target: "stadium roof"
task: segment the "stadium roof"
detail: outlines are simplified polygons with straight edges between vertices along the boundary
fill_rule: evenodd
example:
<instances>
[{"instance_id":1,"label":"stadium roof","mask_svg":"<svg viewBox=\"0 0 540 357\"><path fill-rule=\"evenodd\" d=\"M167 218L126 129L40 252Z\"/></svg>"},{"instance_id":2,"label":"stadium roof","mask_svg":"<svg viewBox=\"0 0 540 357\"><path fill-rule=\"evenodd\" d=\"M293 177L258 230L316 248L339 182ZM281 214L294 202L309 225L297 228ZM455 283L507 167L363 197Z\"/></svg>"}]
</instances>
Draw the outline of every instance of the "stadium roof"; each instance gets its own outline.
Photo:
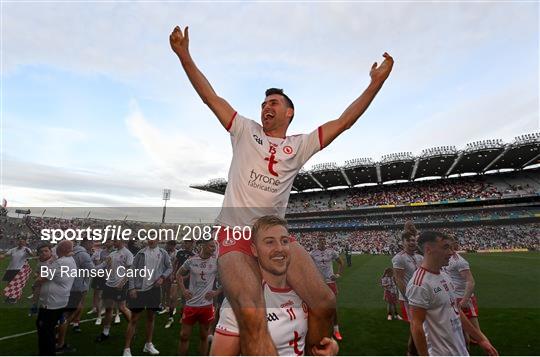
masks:
<instances>
[{"instance_id":1,"label":"stadium roof","mask_svg":"<svg viewBox=\"0 0 540 357\"><path fill-rule=\"evenodd\" d=\"M516 137L512 143L505 144L500 140L486 140L470 143L461 151L452 146L446 146L424 149L418 157L409 152L384 155L378 163L369 158L361 158L346 161L344 166L339 166L334 163L327 163L315 165L311 170L301 170L293 184L293 191L300 192L311 189L325 189L337 187L352 187L363 184L376 183L382 183L390 181L405 180L413 181L420 178L429 177L439 177L444 178L450 175L473 173L480 174L493 170L510 169L516 170L540 163L540 133L533 133ZM192 185L190 187L215 193L224 194L227 183L225 179L212 179L208 184Z\"/></svg>"}]
</instances>

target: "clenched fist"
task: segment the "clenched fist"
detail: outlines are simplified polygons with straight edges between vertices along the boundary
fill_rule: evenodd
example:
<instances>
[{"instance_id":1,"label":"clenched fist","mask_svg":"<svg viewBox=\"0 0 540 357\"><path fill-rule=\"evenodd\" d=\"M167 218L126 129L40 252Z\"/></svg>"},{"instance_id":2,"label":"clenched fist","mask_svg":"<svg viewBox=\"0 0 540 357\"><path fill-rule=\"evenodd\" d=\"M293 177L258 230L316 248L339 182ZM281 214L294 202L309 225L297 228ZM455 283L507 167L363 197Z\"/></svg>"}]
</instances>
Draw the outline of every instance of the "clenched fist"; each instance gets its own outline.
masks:
<instances>
[{"instance_id":1,"label":"clenched fist","mask_svg":"<svg viewBox=\"0 0 540 357\"><path fill-rule=\"evenodd\" d=\"M180 27L176 26L173 30L169 37L170 43L172 49L178 56L189 51L189 37L188 28L187 25L183 33Z\"/></svg>"}]
</instances>

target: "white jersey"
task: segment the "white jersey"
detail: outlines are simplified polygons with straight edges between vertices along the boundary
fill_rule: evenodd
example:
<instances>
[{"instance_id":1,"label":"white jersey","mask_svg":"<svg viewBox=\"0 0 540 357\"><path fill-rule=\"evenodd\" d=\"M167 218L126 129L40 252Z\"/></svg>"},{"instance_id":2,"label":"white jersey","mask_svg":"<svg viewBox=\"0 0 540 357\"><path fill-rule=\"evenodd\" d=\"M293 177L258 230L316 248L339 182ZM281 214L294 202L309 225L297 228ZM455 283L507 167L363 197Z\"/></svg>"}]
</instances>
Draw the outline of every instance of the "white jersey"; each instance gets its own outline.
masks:
<instances>
[{"instance_id":1,"label":"white jersey","mask_svg":"<svg viewBox=\"0 0 540 357\"><path fill-rule=\"evenodd\" d=\"M443 268L449 276L450 276L455 287L455 293L456 297L461 298L464 296L466 285L466 279L461 276L461 272L466 270L470 270L469 263L461 256L457 252L449 259L449 265Z\"/></svg>"},{"instance_id":2,"label":"white jersey","mask_svg":"<svg viewBox=\"0 0 540 357\"><path fill-rule=\"evenodd\" d=\"M284 217L292 186L296 175L309 158L321 149L322 145L321 127L310 134L295 135L284 138L275 138L266 136L261 125L254 121L235 114L227 129L230 133L233 151L233 158L230 166L222 210L216 220L216 224L224 226L250 226L261 216L273 214L280 217Z\"/></svg>"},{"instance_id":3,"label":"white jersey","mask_svg":"<svg viewBox=\"0 0 540 357\"><path fill-rule=\"evenodd\" d=\"M429 355L437 355L435 356L447 355L451 356L456 355L467 356L468 354L463 334L459 310L454 292L454 287L451 278L443 271L438 273L434 273L420 267L413 275L407 286L406 294L410 306L422 308L426 310L426 316L423 326L426 338Z\"/></svg>"},{"instance_id":4,"label":"white jersey","mask_svg":"<svg viewBox=\"0 0 540 357\"><path fill-rule=\"evenodd\" d=\"M122 281L127 281L127 278L125 276L128 266L129 268L133 263L133 254L125 247L121 248L121 249L113 251L107 256L111 258L111 264L109 268L108 268L111 272L110 278L106 281L106 285L110 287L119 287Z\"/></svg>"},{"instance_id":5,"label":"white jersey","mask_svg":"<svg viewBox=\"0 0 540 357\"><path fill-rule=\"evenodd\" d=\"M397 288L394 279L391 277L386 276L381 278L381 285L385 291L388 291L393 294L397 294Z\"/></svg>"},{"instance_id":6,"label":"white jersey","mask_svg":"<svg viewBox=\"0 0 540 357\"><path fill-rule=\"evenodd\" d=\"M330 248L327 248L323 251L317 249L313 250L310 254L320 272L324 278L325 282L333 282L332 277L334 275L333 268L333 261L339 259L339 254L334 250Z\"/></svg>"},{"instance_id":7,"label":"white jersey","mask_svg":"<svg viewBox=\"0 0 540 357\"><path fill-rule=\"evenodd\" d=\"M9 249L5 254L11 256L11 260L6 270L21 270L27 260L32 254L30 248L24 246L20 248L18 247Z\"/></svg>"},{"instance_id":8,"label":"white jersey","mask_svg":"<svg viewBox=\"0 0 540 357\"><path fill-rule=\"evenodd\" d=\"M186 260L182 266L183 269L189 271L189 290L192 294L192 298L187 301L185 305L193 307L207 306L213 304L213 299L209 300L205 298L205 294L213 290L218 271L217 266L217 260L216 256L212 256L206 259L203 259L197 254Z\"/></svg>"},{"instance_id":9,"label":"white jersey","mask_svg":"<svg viewBox=\"0 0 540 357\"><path fill-rule=\"evenodd\" d=\"M404 270L405 287L407 285L414 273L417 269L421 265L423 258L420 254L415 253L411 255L404 251L401 251L395 255L392 259L392 265L394 269L400 269ZM399 291L399 300L405 301L403 295Z\"/></svg>"},{"instance_id":10,"label":"white jersey","mask_svg":"<svg viewBox=\"0 0 540 357\"><path fill-rule=\"evenodd\" d=\"M263 282L263 288L266 305L266 313L269 331L272 339L279 355L284 356L299 356L304 355L305 339L308 327L308 307L296 293L289 288L285 289L272 288L267 284ZM220 319L216 326L216 333L235 336L239 336L239 330L237 320L228 300L225 298L220 311Z\"/></svg>"}]
</instances>

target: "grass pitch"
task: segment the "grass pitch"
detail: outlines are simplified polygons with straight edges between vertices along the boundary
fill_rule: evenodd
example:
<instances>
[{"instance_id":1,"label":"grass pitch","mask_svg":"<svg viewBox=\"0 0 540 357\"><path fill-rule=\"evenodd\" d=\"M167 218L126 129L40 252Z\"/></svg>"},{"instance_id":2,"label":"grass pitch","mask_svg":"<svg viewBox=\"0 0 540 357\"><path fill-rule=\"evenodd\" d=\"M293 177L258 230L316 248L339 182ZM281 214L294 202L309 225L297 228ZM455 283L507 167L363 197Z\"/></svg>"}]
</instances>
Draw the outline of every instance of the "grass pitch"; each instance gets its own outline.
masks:
<instances>
[{"instance_id":1,"label":"grass pitch","mask_svg":"<svg viewBox=\"0 0 540 357\"><path fill-rule=\"evenodd\" d=\"M540 355L540 268L540 253L494 253L490 254L469 254L463 255L470 263L476 282L476 294L478 298L481 328L502 355ZM382 289L378 284L385 267L391 266L390 256L354 255L352 267L344 270L343 277L339 280L338 313L343 340L340 346L340 355L405 355L408 333L408 324L401 321L386 321L386 306L382 298ZM24 298L18 305L10 305L0 302L0 355L37 355L37 337L35 331L35 317L28 317L29 301ZM81 323L82 333L68 332L67 342L77 349L75 355L122 355L126 322L122 318L122 323L111 328L111 339L97 345L93 339L101 332L101 326L95 326L93 321ZM164 329L166 315L156 317L154 343L162 355L176 355L180 327L179 316L175 314L175 322L170 329ZM132 348L132 354L142 354L144 342L144 316L142 316ZM197 356L198 340L198 329L194 329L188 354ZM483 355L482 350L473 345L472 354ZM0 264L3 273L7 263L6 258ZM25 290L24 297L30 294L29 283ZM87 297L87 312L91 304L91 297ZM84 314L83 319L89 318Z\"/></svg>"}]
</instances>

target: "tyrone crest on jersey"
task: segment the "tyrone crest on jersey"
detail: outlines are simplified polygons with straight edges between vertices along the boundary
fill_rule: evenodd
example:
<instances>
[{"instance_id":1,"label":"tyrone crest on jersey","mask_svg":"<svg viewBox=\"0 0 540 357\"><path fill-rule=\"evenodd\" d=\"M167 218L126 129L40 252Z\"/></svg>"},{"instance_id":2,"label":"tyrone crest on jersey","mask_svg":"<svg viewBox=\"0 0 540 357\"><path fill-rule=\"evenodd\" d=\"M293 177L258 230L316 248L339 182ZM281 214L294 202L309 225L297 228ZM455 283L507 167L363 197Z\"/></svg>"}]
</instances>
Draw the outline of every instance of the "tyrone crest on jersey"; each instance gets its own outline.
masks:
<instances>
[{"instance_id":1,"label":"tyrone crest on jersey","mask_svg":"<svg viewBox=\"0 0 540 357\"><path fill-rule=\"evenodd\" d=\"M270 144L269 151L270 155L269 157L265 157L265 160L268 161L268 170L271 175L278 177L278 173L274 170L274 165L278 163L278 162L275 158L277 144L269 143Z\"/></svg>"}]
</instances>

